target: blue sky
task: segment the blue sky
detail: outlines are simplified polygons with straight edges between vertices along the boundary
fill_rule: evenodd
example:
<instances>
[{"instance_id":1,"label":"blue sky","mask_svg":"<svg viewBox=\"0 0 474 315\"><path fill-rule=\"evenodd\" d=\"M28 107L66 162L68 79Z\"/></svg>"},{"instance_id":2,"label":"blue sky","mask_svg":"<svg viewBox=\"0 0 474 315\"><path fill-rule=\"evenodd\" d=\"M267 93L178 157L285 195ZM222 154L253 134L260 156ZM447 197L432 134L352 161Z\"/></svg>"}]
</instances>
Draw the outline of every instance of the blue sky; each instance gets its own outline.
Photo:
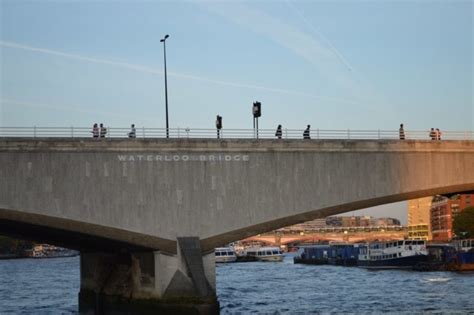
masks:
<instances>
[{"instance_id":1,"label":"blue sky","mask_svg":"<svg viewBox=\"0 0 474 315\"><path fill-rule=\"evenodd\" d=\"M128 127L132 122L141 127L165 127L162 37L168 33L167 52L170 127L213 128L216 114L223 116L224 128L252 128L251 105L256 99L262 102L261 128L274 128L278 123L287 128L301 129L308 124L321 129L396 129L402 121L408 130L424 130L434 126L446 130L474 130L473 76L473 1L465 1L149 1L41 1L1 0L1 39L0 126L88 126L97 121L112 127Z\"/></svg>"}]
</instances>

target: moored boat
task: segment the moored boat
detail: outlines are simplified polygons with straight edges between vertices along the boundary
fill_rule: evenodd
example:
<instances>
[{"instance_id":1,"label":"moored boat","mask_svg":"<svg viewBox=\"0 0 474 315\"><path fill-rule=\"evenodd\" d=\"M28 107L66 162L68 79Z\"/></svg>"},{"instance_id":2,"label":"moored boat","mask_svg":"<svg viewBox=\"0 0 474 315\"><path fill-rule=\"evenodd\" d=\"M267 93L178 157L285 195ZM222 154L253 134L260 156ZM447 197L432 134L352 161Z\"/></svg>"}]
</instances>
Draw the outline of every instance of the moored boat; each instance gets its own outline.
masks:
<instances>
[{"instance_id":1,"label":"moored boat","mask_svg":"<svg viewBox=\"0 0 474 315\"><path fill-rule=\"evenodd\" d=\"M422 240L400 240L398 241L380 241L362 245L359 246L358 266L366 268L383 269L399 268L412 269L414 266L426 261L428 256L426 246L426 242Z\"/></svg>"},{"instance_id":2,"label":"moored boat","mask_svg":"<svg viewBox=\"0 0 474 315\"><path fill-rule=\"evenodd\" d=\"M456 254L449 265L449 269L455 271L474 271L474 239L464 239L462 240L458 240L454 242L454 246L456 249Z\"/></svg>"},{"instance_id":3,"label":"moored boat","mask_svg":"<svg viewBox=\"0 0 474 315\"><path fill-rule=\"evenodd\" d=\"M253 257L258 261L264 261L279 262L283 261L284 257L283 253L279 247L250 247L245 250L245 256L249 257Z\"/></svg>"},{"instance_id":4,"label":"moored boat","mask_svg":"<svg viewBox=\"0 0 474 315\"><path fill-rule=\"evenodd\" d=\"M321 265L328 264L328 257L330 246L328 245L314 245L310 246L305 246L301 247L297 252L296 256L294 258L294 264L306 264Z\"/></svg>"},{"instance_id":5,"label":"moored boat","mask_svg":"<svg viewBox=\"0 0 474 315\"><path fill-rule=\"evenodd\" d=\"M215 248L215 259L216 263L225 263L234 262L238 259L237 258L235 251L230 247L218 247L220 248Z\"/></svg>"}]
</instances>

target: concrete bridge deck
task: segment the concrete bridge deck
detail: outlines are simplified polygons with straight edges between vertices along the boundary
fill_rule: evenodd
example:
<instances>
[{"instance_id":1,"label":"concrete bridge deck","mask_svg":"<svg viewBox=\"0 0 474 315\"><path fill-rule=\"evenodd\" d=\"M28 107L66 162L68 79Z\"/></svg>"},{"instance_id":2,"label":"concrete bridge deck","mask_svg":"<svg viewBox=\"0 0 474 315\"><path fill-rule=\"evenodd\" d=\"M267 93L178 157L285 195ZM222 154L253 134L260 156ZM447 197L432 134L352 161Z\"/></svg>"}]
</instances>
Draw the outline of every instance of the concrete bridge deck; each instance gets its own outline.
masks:
<instances>
[{"instance_id":1,"label":"concrete bridge deck","mask_svg":"<svg viewBox=\"0 0 474 315\"><path fill-rule=\"evenodd\" d=\"M210 287L214 289L213 248L229 242L297 223L363 208L425 196L474 190L474 141L322 140L217 140L179 139L40 139L0 138L0 228L10 234L49 238L64 245L90 251L150 251L152 258L135 258L139 261L155 261L152 282L148 290L136 289L162 298L179 286L191 287L194 292L209 292L204 289L196 290L201 280L192 262L198 250L204 257L200 264ZM170 276L158 276L163 267ZM190 237L199 242L185 241Z\"/></svg>"}]
</instances>

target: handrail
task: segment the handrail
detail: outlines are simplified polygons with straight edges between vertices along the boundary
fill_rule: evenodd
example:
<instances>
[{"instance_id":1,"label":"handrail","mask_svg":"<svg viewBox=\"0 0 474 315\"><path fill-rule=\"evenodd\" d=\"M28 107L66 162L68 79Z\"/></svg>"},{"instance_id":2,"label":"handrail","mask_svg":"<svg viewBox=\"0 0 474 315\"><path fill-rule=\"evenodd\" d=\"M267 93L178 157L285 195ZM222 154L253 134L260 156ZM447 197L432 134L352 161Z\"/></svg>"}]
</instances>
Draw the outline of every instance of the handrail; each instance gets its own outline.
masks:
<instances>
[{"instance_id":1,"label":"handrail","mask_svg":"<svg viewBox=\"0 0 474 315\"><path fill-rule=\"evenodd\" d=\"M31 127L0 127L0 138L11 137L46 138L93 138L92 128L88 127L43 127L33 126ZM383 140L395 140L399 139L399 130L335 130L313 129L310 134L312 139ZM173 138L210 139L218 137L218 133L216 129L179 127L169 129L169 137ZM257 134L254 129L221 129L219 135L219 139L257 139ZM141 127L136 129L136 138L166 138L166 128L151 128ZM474 131L442 131L441 140L474 140ZM430 130L405 130L405 140L431 140L430 135ZM103 138L127 138L131 128L117 127L107 127L107 132ZM282 129L282 139L303 139L303 129ZM276 129L258 129L258 139L276 139L275 133Z\"/></svg>"}]
</instances>

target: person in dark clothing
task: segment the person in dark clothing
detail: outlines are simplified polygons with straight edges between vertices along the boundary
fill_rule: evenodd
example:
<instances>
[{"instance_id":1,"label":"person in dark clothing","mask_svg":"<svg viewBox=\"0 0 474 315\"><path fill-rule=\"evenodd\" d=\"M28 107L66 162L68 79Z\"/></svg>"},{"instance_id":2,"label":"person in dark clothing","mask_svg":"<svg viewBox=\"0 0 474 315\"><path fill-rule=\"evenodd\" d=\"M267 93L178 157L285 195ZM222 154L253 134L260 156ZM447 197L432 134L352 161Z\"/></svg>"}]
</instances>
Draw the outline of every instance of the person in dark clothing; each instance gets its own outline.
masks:
<instances>
[{"instance_id":1,"label":"person in dark clothing","mask_svg":"<svg viewBox=\"0 0 474 315\"><path fill-rule=\"evenodd\" d=\"M131 130L128 134L128 137L131 138L136 138L136 129L134 124L131 125Z\"/></svg>"},{"instance_id":2,"label":"person in dark clothing","mask_svg":"<svg viewBox=\"0 0 474 315\"><path fill-rule=\"evenodd\" d=\"M282 125L278 125L275 135L278 139L282 139Z\"/></svg>"},{"instance_id":3,"label":"person in dark clothing","mask_svg":"<svg viewBox=\"0 0 474 315\"><path fill-rule=\"evenodd\" d=\"M441 140L441 132L439 128L436 128L435 134L436 138L436 140Z\"/></svg>"},{"instance_id":4,"label":"person in dark clothing","mask_svg":"<svg viewBox=\"0 0 474 315\"><path fill-rule=\"evenodd\" d=\"M97 123L96 122L93 126L92 132L93 138L98 138L99 136L99 128Z\"/></svg>"},{"instance_id":5,"label":"person in dark clothing","mask_svg":"<svg viewBox=\"0 0 474 315\"><path fill-rule=\"evenodd\" d=\"M432 140L436 140L436 134L434 128L431 128L429 135L431 139Z\"/></svg>"},{"instance_id":6,"label":"person in dark clothing","mask_svg":"<svg viewBox=\"0 0 474 315\"><path fill-rule=\"evenodd\" d=\"M307 125L307 127L304 131L303 136L304 139L311 139L310 136L310 125Z\"/></svg>"},{"instance_id":7,"label":"person in dark clothing","mask_svg":"<svg viewBox=\"0 0 474 315\"><path fill-rule=\"evenodd\" d=\"M104 138L107 133L107 131L106 126L105 128L101 122L100 127L100 137L103 138Z\"/></svg>"},{"instance_id":8,"label":"person in dark clothing","mask_svg":"<svg viewBox=\"0 0 474 315\"><path fill-rule=\"evenodd\" d=\"M399 139L401 140L405 140L405 135L404 128L403 124L400 124L399 133Z\"/></svg>"},{"instance_id":9,"label":"person in dark clothing","mask_svg":"<svg viewBox=\"0 0 474 315\"><path fill-rule=\"evenodd\" d=\"M217 114L216 121L217 137L217 139L220 139L221 132L222 126L222 116L218 115Z\"/></svg>"}]
</instances>

